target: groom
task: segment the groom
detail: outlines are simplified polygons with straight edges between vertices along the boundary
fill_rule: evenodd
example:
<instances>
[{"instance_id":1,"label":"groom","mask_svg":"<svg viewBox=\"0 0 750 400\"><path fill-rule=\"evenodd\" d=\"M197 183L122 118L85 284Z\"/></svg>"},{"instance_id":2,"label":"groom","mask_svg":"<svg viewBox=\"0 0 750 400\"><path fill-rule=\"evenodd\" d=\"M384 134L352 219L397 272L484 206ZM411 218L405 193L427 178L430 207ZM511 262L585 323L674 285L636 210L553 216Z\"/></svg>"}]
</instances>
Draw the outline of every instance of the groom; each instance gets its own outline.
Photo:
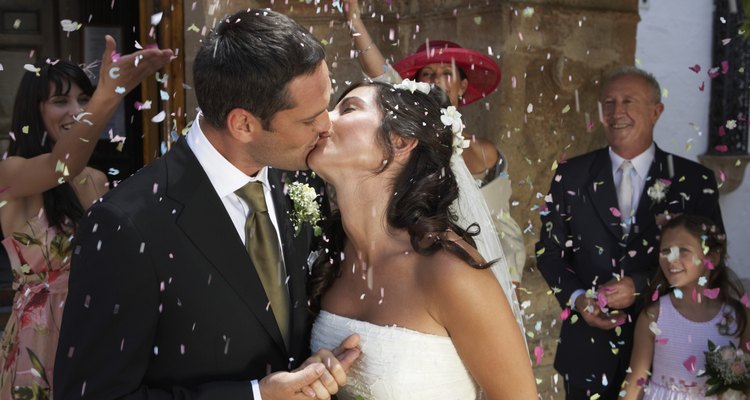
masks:
<instances>
[{"instance_id":1,"label":"groom","mask_svg":"<svg viewBox=\"0 0 750 400\"><path fill-rule=\"evenodd\" d=\"M299 232L292 223L293 205L285 190L289 182L317 183L305 173L286 171L306 170L306 156L330 125L327 110L331 89L323 48L306 30L285 16L268 10L247 10L228 17L204 41L194 63L195 92L202 113L185 136L165 156L139 171L91 208L76 232L70 282L54 372L54 397L61 399L87 398L94 399L290 399L327 398L345 382L344 371L358 355L356 336L348 339L333 353L325 351L301 365L309 353L310 316L306 296L307 258L314 245L310 223L302 224Z\"/></svg>"}]
</instances>

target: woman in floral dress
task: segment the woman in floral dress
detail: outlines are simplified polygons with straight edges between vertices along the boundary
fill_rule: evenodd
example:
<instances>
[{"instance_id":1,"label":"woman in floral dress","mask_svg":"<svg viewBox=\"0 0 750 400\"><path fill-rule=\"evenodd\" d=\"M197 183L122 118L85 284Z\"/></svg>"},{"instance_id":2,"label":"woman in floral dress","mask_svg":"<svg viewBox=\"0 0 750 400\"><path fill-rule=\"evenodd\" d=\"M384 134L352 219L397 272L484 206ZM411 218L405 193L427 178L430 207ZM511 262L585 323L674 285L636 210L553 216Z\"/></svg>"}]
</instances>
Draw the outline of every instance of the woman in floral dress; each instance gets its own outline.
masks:
<instances>
[{"instance_id":1,"label":"woman in floral dress","mask_svg":"<svg viewBox=\"0 0 750 400\"><path fill-rule=\"evenodd\" d=\"M168 61L172 52L155 49L145 50L113 60L114 40L108 36L97 91L81 67L62 60L48 60L26 67L15 100L11 129L12 140L7 158L0 162L0 224L4 238L2 243L8 253L13 274L15 295L11 315L2 337L0 352L0 399L47 399L51 397L52 375L63 308L67 293L71 250L70 243L78 222L87 208L107 190L107 178L102 172L86 166L101 133L125 93ZM143 56L137 66L134 61L137 56Z\"/></svg>"}]
</instances>

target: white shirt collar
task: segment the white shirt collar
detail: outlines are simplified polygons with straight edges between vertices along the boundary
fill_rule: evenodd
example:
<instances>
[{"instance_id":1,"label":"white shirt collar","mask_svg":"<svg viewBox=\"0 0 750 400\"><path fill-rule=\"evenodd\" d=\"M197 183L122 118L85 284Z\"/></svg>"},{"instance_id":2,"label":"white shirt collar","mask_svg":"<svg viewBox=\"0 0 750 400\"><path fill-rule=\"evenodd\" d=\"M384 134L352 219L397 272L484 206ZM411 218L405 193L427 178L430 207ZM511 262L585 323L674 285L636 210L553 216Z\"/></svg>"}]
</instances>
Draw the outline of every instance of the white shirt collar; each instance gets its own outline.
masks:
<instances>
[{"instance_id":1,"label":"white shirt collar","mask_svg":"<svg viewBox=\"0 0 750 400\"><path fill-rule=\"evenodd\" d=\"M264 190L268 191L270 187L268 183L268 168L264 167L253 177L248 176L240 170L220 154L207 139L200 126L200 120L203 114L199 114L194 121L186 138L190 147L209 179L220 198L232 194L238 189L242 187L249 182L254 181L258 181L262 182L264 186Z\"/></svg>"},{"instance_id":2,"label":"white shirt collar","mask_svg":"<svg viewBox=\"0 0 750 400\"><path fill-rule=\"evenodd\" d=\"M655 144L653 141L650 146L642 153L630 160L633 165L636 172L641 179L645 179L648 175L655 156ZM612 165L613 176L617 172L621 164L626 160L614 152L610 146L608 149Z\"/></svg>"}]
</instances>

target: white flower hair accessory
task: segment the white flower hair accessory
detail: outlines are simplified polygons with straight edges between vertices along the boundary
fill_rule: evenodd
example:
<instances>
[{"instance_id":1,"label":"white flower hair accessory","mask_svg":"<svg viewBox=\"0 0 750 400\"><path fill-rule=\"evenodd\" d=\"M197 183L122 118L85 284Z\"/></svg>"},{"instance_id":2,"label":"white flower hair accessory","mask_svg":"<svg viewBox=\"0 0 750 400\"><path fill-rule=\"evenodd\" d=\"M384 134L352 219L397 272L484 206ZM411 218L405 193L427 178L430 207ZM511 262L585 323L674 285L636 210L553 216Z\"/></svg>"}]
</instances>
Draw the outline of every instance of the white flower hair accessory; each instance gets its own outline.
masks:
<instances>
[{"instance_id":1,"label":"white flower hair accessory","mask_svg":"<svg viewBox=\"0 0 750 400\"><path fill-rule=\"evenodd\" d=\"M647 189L647 195L651 198L654 203L659 203L665 199L671 185L671 181L664 179L656 179L653 185Z\"/></svg>"},{"instance_id":2,"label":"white flower hair accessory","mask_svg":"<svg viewBox=\"0 0 750 400\"><path fill-rule=\"evenodd\" d=\"M446 126L450 126L453 133L453 141L452 145L454 153L458 155L462 154L464 148L468 148L470 144L469 140L466 140L462 134L463 129L462 116L455 106L449 106L449 107L441 109L441 122Z\"/></svg>"},{"instance_id":3,"label":"white flower hair accessory","mask_svg":"<svg viewBox=\"0 0 750 400\"><path fill-rule=\"evenodd\" d=\"M294 226L296 236L301 230L303 223L309 223L313 228L314 236L320 236L322 233L322 228L316 224L321 220L320 206L316 200L318 195L313 187L307 184L303 184L298 182L294 182L289 187L288 194L293 203L293 207L292 222Z\"/></svg>"},{"instance_id":4,"label":"white flower hair accessory","mask_svg":"<svg viewBox=\"0 0 750 400\"><path fill-rule=\"evenodd\" d=\"M396 89L406 90L412 93L419 91L425 94L429 94L431 89L430 84L425 82L419 82L413 81L409 79L405 79L400 83L392 85Z\"/></svg>"}]
</instances>

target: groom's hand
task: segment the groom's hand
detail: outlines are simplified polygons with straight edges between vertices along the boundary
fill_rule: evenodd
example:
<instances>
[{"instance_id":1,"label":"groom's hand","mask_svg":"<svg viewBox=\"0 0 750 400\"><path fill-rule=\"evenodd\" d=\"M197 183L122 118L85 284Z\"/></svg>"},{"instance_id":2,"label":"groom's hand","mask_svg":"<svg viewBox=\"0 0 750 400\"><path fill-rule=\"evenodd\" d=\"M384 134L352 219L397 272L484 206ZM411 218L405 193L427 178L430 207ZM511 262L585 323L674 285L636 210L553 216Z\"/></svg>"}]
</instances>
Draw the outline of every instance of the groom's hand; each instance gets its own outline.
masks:
<instances>
[{"instance_id":1,"label":"groom's hand","mask_svg":"<svg viewBox=\"0 0 750 400\"><path fill-rule=\"evenodd\" d=\"M311 363L292 372L281 372L273 373L263 378L259 383L259 387L261 394L262 400L303 400L318 399L325 400L330 399L331 394L336 393L325 390L319 391L311 389L315 383L320 384L320 381L331 381L335 382L324 365L320 363Z\"/></svg>"}]
</instances>

